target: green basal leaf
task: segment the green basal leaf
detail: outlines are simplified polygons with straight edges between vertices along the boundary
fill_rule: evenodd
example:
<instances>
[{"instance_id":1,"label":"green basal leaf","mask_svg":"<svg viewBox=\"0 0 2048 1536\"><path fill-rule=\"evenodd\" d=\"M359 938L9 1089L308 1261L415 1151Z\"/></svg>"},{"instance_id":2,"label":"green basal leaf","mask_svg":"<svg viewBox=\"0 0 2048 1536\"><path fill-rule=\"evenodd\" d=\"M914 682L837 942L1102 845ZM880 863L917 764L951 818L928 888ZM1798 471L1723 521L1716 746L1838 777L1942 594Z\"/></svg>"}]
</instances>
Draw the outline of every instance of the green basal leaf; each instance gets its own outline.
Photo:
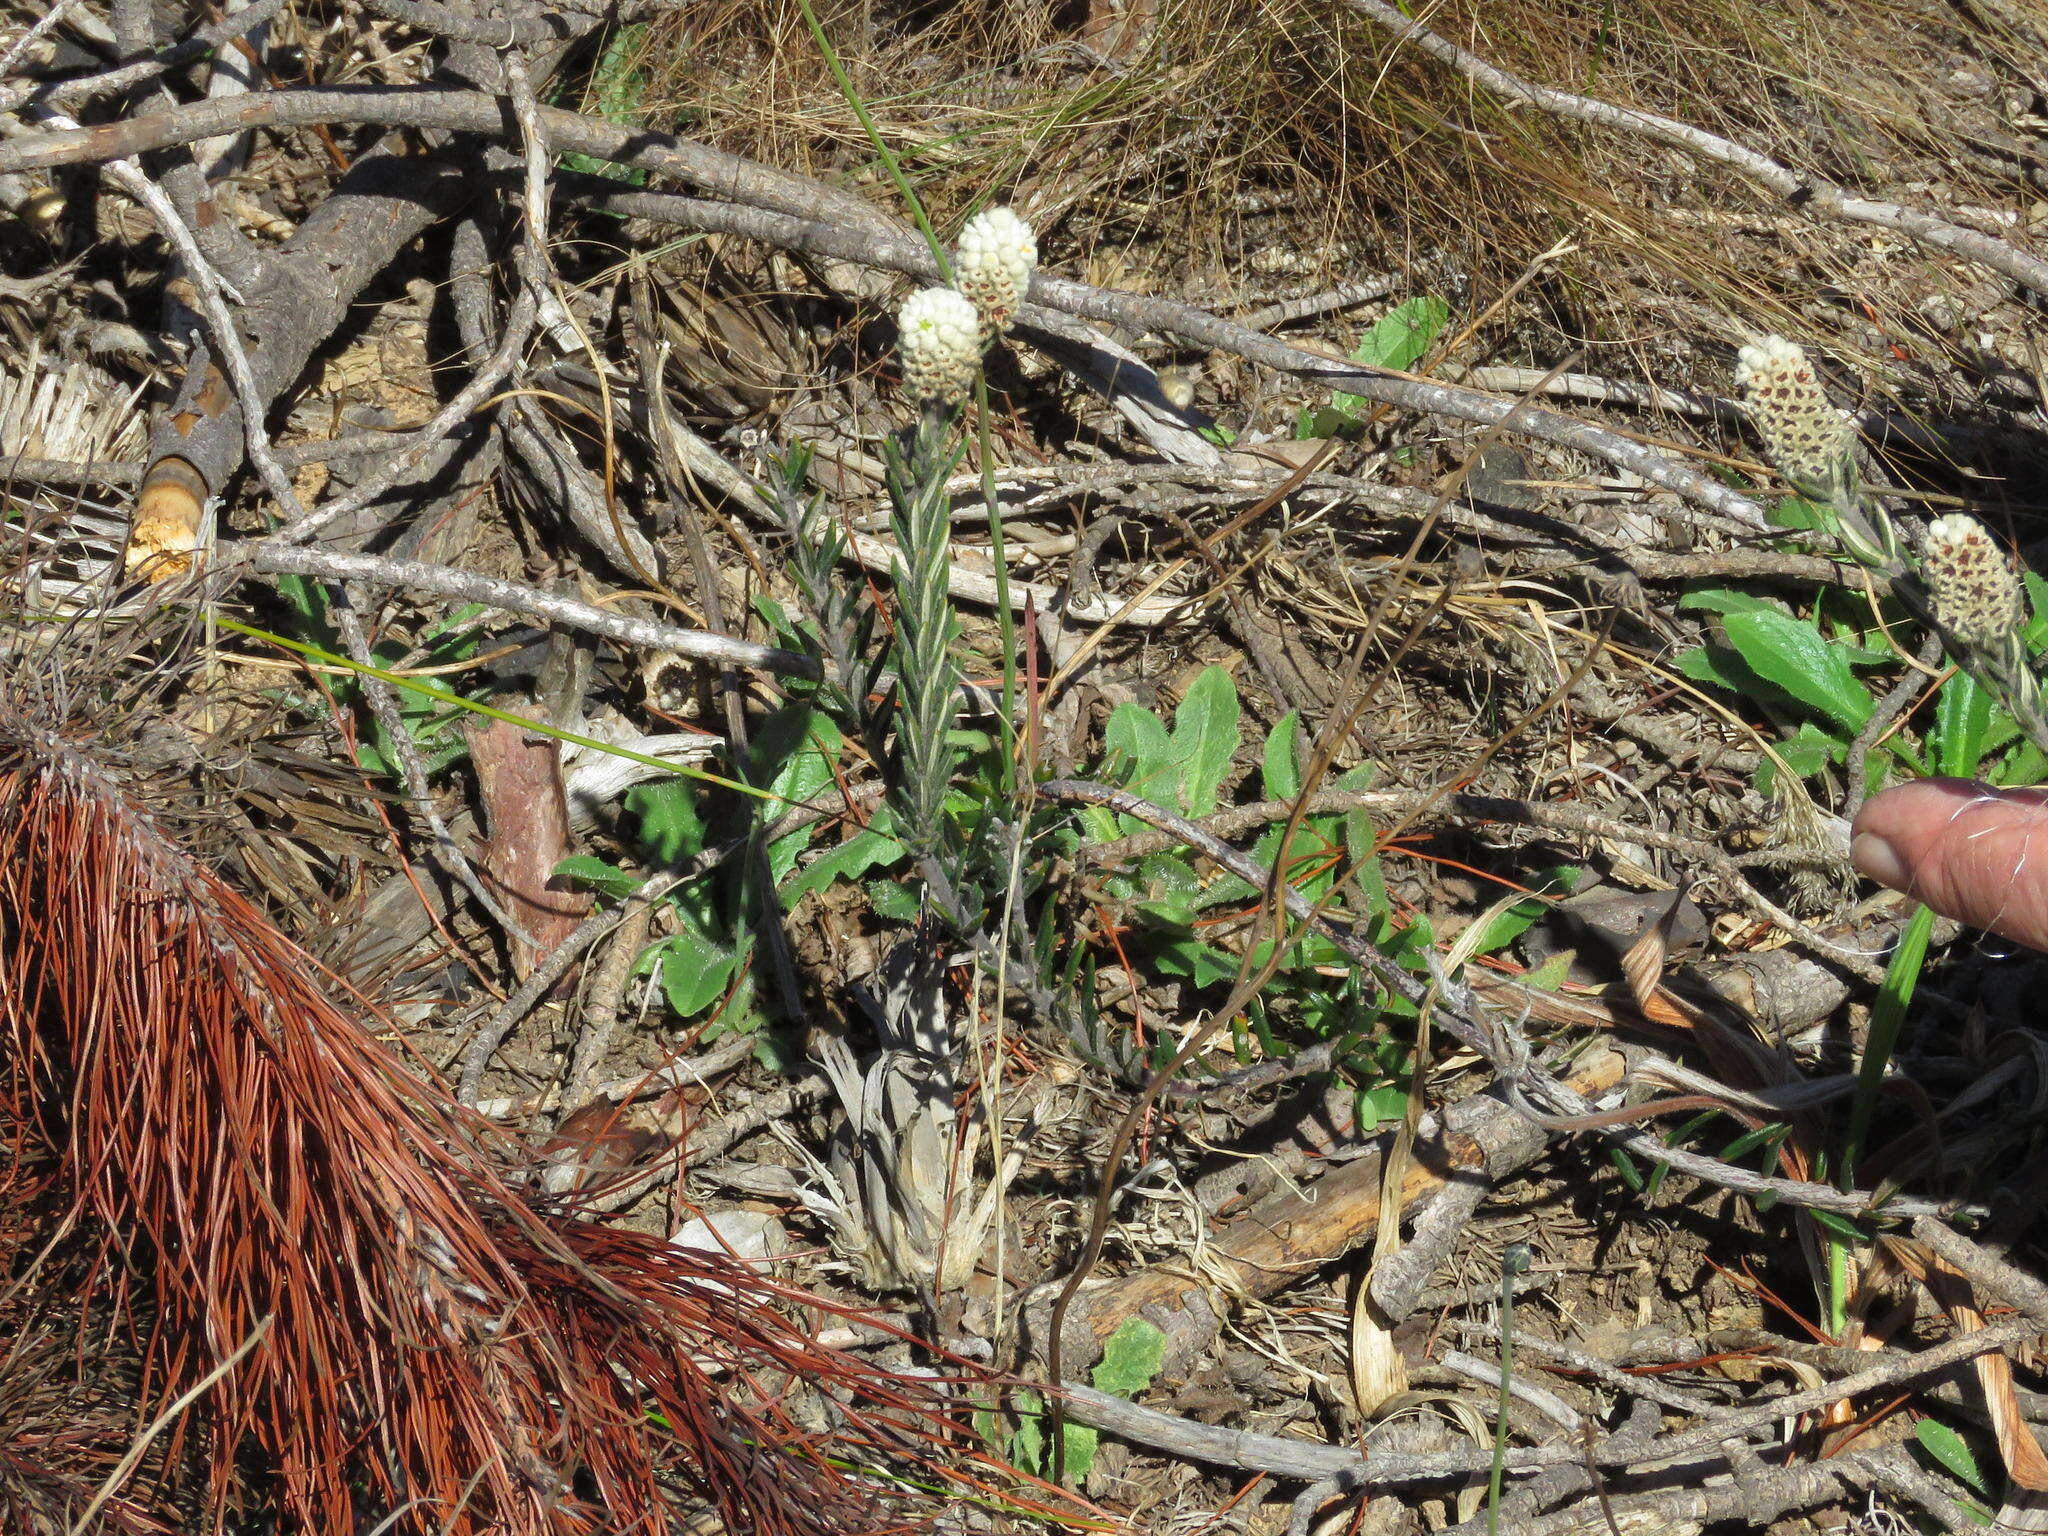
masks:
<instances>
[{"instance_id":1,"label":"green basal leaf","mask_svg":"<svg viewBox=\"0 0 2048 1536\"><path fill-rule=\"evenodd\" d=\"M1264 799L1290 801L1300 794L1301 782L1297 749L1302 736L1302 723L1298 711L1290 711L1274 726L1265 743L1262 760L1262 787Z\"/></svg>"},{"instance_id":2,"label":"green basal leaf","mask_svg":"<svg viewBox=\"0 0 2048 1536\"><path fill-rule=\"evenodd\" d=\"M1764 688L1762 681L1748 666L1739 653L1728 647L1714 645L1681 652L1674 658L1673 665L1680 674L1693 681L1715 685L1740 694L1764 697L1766 703L1791 703L1780 690Z\"/></svg>"},{"instance_id":3,"label":"green basal leaf","mask_svg":"<svg viewBox=\"0 0 2048 1536\"><path fill-rule=\"evenodd\" d=\"M1198 986L1209 986L1234 977L1238 969L1236 959L1229 954L1199 941L1189 933L1158 945L1155 951L1155 962L1161 971L1188 978Z\"/></svg>"},{"instance_id":4,"label":"green basal leaf","mask_svg":"<svg viewBox=\"0 0 2048 1536\"><path fill-rule=\"evenodd\" d=\"M1133 1398L1149 1386L1160 1370L1163 1362L1165 1335L1156 1325L1142 1318L1127 1319L1105 1342L1102 1360L1093 1369L1092 1380L1096 1389L1126 1398Z\"/></svg>"},{"instance_id":5,"label":"green basal leaf","mask_svg":"<svg viewBox=\"0 0 2048 1536\"><path fill-rule=\"evenodd\" d=\"M1532 896L1494 915L1481 935L1474 941L1472 953L1475 957L1493 953L1517 939L1545 914L1549 903Z\"/></svg>"},{"instance_id":6,"label":"green basal leaf","mask_svg":"<svg viewBox=\"0 0 2048 1536\"><path fill-rule=\"evenodd\" d=\"M1008 1451L1009 1459L1017 1466L1038 1475L1044 1475L1046 1455L1045 1433L1042 1427L1043 1399L1038 1393L1021 1390L1016 1396L1018 1426L1011 1436Z\"/></svg>"},{"instance_id":7,"label":"green basal leaf","mask_svg":"<svg viewBox=\"0 0 2048 1536\"><path fill-rule=\"evenodd\" d=\"M1174 853L1161 852L1145 856L1137 866L1137 878L1150 899L1183 906L1192 913L1206 904L1206 893L1200 879L1184 858Z\"/></svg>"},{"instance_id":8,"label":"green basal leaf","mask_svg":"<svg viewBox=\"0 0 2048 1536\"><path fill-rule=\"evenodd\" d=\"M610 39L593 72L591 94L594 111L610 122L631 125L637 120L646 76L637 68L648 24L643 23L620 28ZM560 157L564 169L638 185L646 183L646 170L571 152Z\"/></svg>"},{"instance_id":9,"label":"green basal leaf","mask_svg":"<svg viewBox=\"0 0 2048 1536\"><path fill-rule=\"evenodd\" d=\"M1771 612L1757 611L1727 615L1722 625L1729 641L1748 666L1763 679L1851 732L1860 728L1874 710L1872 700L1837 647L1830 644L1810 623Z\"/></svg>"},{"instance_id":10,"label":"green basal leaf","mask_svg":"<svg viewBox=\"0 0 2048 1536\"><path fill-rule=\"evenodd\" d=\"M1982 751L1987 757L2009 745L2019 737L2020 731L2017 721L1994 699L1991 704L1990 720L1983 737Z\"/></svg>"},{"instance_id":11,"label":"green basal leaf","mask_svg":"<svg viewBox=\"0 0 2048 1536\"><path fill-rule=\"evenodd\" d=\"M2048 777L2048 756L2030 741L2021 741L1999 768L1993 779L2001 786L2032 786Z\"/></svg>"},{"instance_id":12,"label":"green basal leaf","mask_svg":"<svg viewBox=\"0 0 2048 1536\"><path fill-rule=\"evenodd\" d=\"M1988 1496L1991 1490L1979 1462L1961 1435L1941 1421L1923 1416L1914 1426L1915 1439L1922 1449L1946 1470L1980 1494Z\"/></svg>"},{"instance_id":13,"label":"green basal leaf","mask_svg":"<svg viewBox=\"0 0 2048 1536\"><path fill-rule=\"evenodd\" d=\"M641 879L607 862L589 855L571 855L560 861L552 873L553 879L571 879L602 894L622 899L640 887Z\"/></svg>"},{"instance_id":14,"label":"green basal leaf","mask_svg":"<svg viewBox=\"0 0 2048 1536\"><path fill-rule=\"evenodd\" d=\"M763 593L756 593L752 599L752 606L757 615L780 637L785 639L798 638L800 630L783 605L774 598Z\"/></svg>"},{"instance_id":15,"label":"green basal leaf","mask_svg":"<svg viewBox=\"0 0 2048 1536\"><path fill-rule=\"evenodd\" d=\"M1130 829L1123 826L1126 819L1102 806L1082 806L1078 818L1085 832L1087 842L1101 844L1114 841Z\"/></svg>"},{"instance_id":16,"label":"green basal leaf","mask_svg":"<svg viewBox=\"0 0 2048 1536\"><path fill-rule=\"evenodd\" d=\"M687 924L664 942L661 966L662 987L670 1006L682 1019L691 1019L710 1008L722 998L743 957L740 948L717 943L692 925Z\"/></svg>"},{"instance_id":17,"label":"green basal leaf","mask_svg":"<svg viewBox=\"0 0 2048 1536\"><path fill-rule=\"evenodd\" d=\"M1793 734L1777 743L1777 750L1796 774L1803 778L1813 777L1821 773L1831 764L1842 762L1847 755L1847 743L1823 730L1812 722L1803 722Z\"/></svg>"},{"instance_id":18,"label":"green basal leaf","mask_svg":"<svg viewBox=\"0 0 2048 1536\"><path fill-rule=\"evenodd\" d=\"M855 880L874 868L895 863L907 855L903 845L895 838L869 828L819 855L792 881L782 888L782 900L785 907L791 908L808 893L822 890L840 880Z\"/></svg>"},{"instance_id":19,"label":"green basal leaf","mask_svg":"<svg viewBox=\"0 0 2048 1536\"><path fill-rule=\"evenodd\" d=\"M915 921L920 913L920 899L907 886L895 881L879 880L868 883L867 890L870 904L876 914L888 920L905 923Z\"/></svg>"},{"instance_id":20,"label":"green basal leaf","mask_svg":"<svg viewBox=\"0 0 2048 1536\"><path fill-rule=\"evenodd\" d=\"M1413 371L1448 322L1450 311L1445 301L1429 294L1402 302L1370 328L1350 357L1367 366L1405 372ZM1296 426L1297 440L1325 437L1356 423L1375 403L1364 397L1337 390L1328 409L1303 413Z\"/></svg>"},{"instance_id":21,"label":"green basal leaf","mask_svg":"<svg viewBox=\"0 0 2048 1536\"><path fill-rule=\"evenodd\" d=\"M750 753L750 770L756 783L767 776L773 793L787 801L802 803L833 783L832 764L841 748L841 733L830 715L806 704L788 705L771 713L758 729Z\"/></svg>"},{"instance_id":22,"label":"green basal leaf","mask_svg":"<svg viewBox=\"0 0 2048 1536\"><path fill-rule=\"evenodd\" d=\"M1930 744L1941 774L1963 777L1974 776L1984 753L1993 711L1990 695L1968 674L1958 670L1941 688L1936 699L1936 724Z\"/></svg>"},{"instance_id":23,"label":"green basal leaf","mask_svg":"<svg viewBox=\"0 0 2048 1536\"><path fill-rule=\"evenodd\" d=\"M1370 366L1404 372L1411 371L1427 352L1449 319L1449 307L1442 299L1425 295L1401 303L1373 325L1351 355L1353 360ZM1332 409L1352 419L1371 409L1372 402L1364 397L1337 391L1332 398Z\"/></svg>"},{"instance_id":24,"label":"green basal leaf","mask_svg":"<svg viewBox=\"0 0 2048 1536\"><path fill-rule=\"evenodd\" d=\"M1176 710L1172 745L1182 768L1178 777L1178 809L1191 816L1205 816L1215 809L1218 792L1241 742L1239 698L1233 678L1220 666L1211 666L1205 669L1187 691Z\"/></svg>"},{"instance_id":25,"label":"green basal leaf","mask_svg":"<svg viewBox=\"0 0 2048 1536\"><path fill-rule=\"evenodd\" d=\"M1392 1083L1361 1091L1356 1097L1357 1132L1362 1135L1372 1133L1380 1127L1399 1121L1405 1116L1408 1096L1407 1089Z\"/></svg>"},{"instance_id":26,"label":"green basal leaf","mask_svg":"<svg viewBox=\"0 0 2048 1536\"><path fill-rule=\"evenodd\" d=\"M1784 614L1786 609L1780 604L1734 588L1709 586L1689 590L1680 596L1677 606L1682 609L1706 611L1723 614L1761 612Z\"/></svg>"},{"instance_id":27,"label":"green basal leaf","mask_svg":"<svg viewBox=\"0 0 2048 1536\"><path fill-rule=\"evenodd\" d=\"M1170 768L1174 761L1173 741L1166 725L1153 714L1136 703L1127 701L1116 705L1104 729L1104 752L1106 757L1121 756L1134 783L1142 783Z\"/></svg>"},{"instance_id":28,"label":"green basal leaf","mask_svg":"<svg viewBox=\"0 0 2048 1536\"><path fill-rule=\"evenodd\" d=\"M1198 916L1194 907L1185 901L1168 898L1139 900L1134 908L1138 914L1156 927L1187 931L1192 930Z\"/></svg>"},{"instance_id":29,"label":"green basal leaf","mask_svg":"<svg viewBox=\"0 0 2048 1536\"><path fill-rule=\"evenodd\" d=\"M700 808L701 789L695 782L678 778L639 785L628 791L622 803L652 864L678 864L702 852L707 845L707 832Z\"/></svg>"}]
</instances>

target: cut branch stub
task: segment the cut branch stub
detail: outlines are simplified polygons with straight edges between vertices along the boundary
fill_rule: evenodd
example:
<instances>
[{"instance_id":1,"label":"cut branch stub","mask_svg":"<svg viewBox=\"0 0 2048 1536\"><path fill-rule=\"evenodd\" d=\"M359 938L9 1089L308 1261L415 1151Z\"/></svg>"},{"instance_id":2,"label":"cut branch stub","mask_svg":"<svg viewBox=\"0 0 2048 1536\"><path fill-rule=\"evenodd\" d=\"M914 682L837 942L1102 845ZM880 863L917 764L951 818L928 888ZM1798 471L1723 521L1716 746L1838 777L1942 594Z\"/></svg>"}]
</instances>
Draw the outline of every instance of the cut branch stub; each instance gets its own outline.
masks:
<instances>
[{"instance_id":1,"label":"cut branch stub","mask_svg":"<svg viewBox=\"0 0 2048 1536\"><path fill-rule=\"evenodd\" d=\"M273 401L300 376L313 352L340 324L354 298L403 244L455 206L470 180L458 158L393 147L366 154L283 248L263 259L261 283L248 292L237 318L258 393ZM181 495L218 496L246 455L241 408L216 361L211 340L195 332L180 389L152 432L150 462L138 494L138 518L153 496L172 506Z\"/></svg>"},{"instance_id":2,"label":"cut branch stub","mask_svg":"<svg viewBox=\"0 0 2048 1536\"><path fill-rule=\"evenodd\" d=\"M207 543L207 510L211 497L205 480L187 459L169 454L152 463L139 489L123 563L127 573L157 583L182 577L190 571L196 554Z\"/></svg>"}]
</instances>

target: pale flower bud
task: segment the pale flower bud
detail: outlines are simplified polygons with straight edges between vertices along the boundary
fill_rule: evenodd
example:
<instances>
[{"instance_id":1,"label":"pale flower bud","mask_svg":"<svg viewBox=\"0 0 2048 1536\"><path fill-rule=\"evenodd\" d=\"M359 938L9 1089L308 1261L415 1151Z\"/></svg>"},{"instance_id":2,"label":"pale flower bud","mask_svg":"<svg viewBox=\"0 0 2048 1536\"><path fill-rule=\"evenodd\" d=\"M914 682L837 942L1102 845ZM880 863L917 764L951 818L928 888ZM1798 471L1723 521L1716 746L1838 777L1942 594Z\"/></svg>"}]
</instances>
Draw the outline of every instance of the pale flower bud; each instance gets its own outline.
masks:
<instances>
[{"instance_id":1,"label":"pale flower bud","mask_svg":"<svg viewBox=\"0 0 2048 1536\"><path fill-rule=\"evenodd\" d=\"M1006 329L1026 295L1038 258L1036 239L1030 225L1009 208L991 208L973 217L960 231L955 258L955 283L980 314L986 335L992 337Z\"/></svg>"},{"instance_id":2,"label":"pale flower bud","mask_svg":"<svg viewBox=\"0 0 2048 1536\"><path fill-rule=\"evenodd\" d=\"M950 406L963 399L973 383L981 352L980 319L970 301L952 288L927 288L908 297L898 312L900 362L905 396L918 403Z\"/></svg>"},{"instance_id":3,"label":"pale flower bud","mask_svg":"<svg viewBox=\"0 0 2048 1536\"><path fill-rule=\"evenodd\" d=\"M1797 490L1806 495L1824 498L1849 481L1853 468L1850 453L1853 427L1828 401L1810 363L1800 346L1774 335L1739 350L1735 378L1771 461Z\"/></svg>"},{"instance_id":4,"label":"pale flower bud","mask_svg":"<svg viewBox=\"0 0 2048 1536\"><path fill-rule=\"evenodd\" d=\"M2023 587L2009 559L1982 524L1968 514L1943 515L1928 526L1922 558L1922 572L1937 621L1960 641L1977 646L1989 646L2020 627L2024 617Z\"/></svg>"}]
</instances>

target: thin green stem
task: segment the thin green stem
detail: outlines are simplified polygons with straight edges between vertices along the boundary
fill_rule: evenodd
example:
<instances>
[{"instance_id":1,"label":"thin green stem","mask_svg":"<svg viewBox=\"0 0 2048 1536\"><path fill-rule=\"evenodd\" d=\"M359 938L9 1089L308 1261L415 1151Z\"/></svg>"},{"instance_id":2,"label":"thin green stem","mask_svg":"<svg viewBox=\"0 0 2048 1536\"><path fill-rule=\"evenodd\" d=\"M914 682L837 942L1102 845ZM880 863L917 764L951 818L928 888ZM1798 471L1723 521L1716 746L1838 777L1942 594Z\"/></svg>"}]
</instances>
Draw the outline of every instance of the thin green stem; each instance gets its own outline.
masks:
<instances>
[{"instance_id":1,"label":"thin green stem","mask_svg":"<svg viewBox=\"0 0 2048 1536\"><path fill-rule=\"evenodd\" d=\"M1504 1252L1501 1264L1501 1374L1487 1504L1487 1536L1499 1536L1499 1506L1502 1489L1507 1440L1513 1364L1513 1306L1515 1278L1529 1269L1531 1261L1530 1249L1517 1243Z\"/></svg>"},{"instance_id":2,"label":"thin green stem","mask_svg":"<svg viewBox=\"0 0 2048 1536\"><path fill-rule=\"evenodd\" d=\"M809 0L797 0L815 41L844 98L850 105L870 142L904 200L913 220L926 239L937 263L942 281L950 284L953 278L950 261L918 197L897 159L885 143L878 127L816 16Z\"/></svg>"},{"instance_id":3,"label":"thin green stem","mask_svg":"<svg viewBox=\"0 0 2048 1536\"><path fill-rule=\"evenodd\" d=\"M782 805L795 805L787 798L753 786L557 727L543 721L465 697L439 685L381 668L357 663L348 657L222 616L215 617L221 628L301 654L314 661L385 682L391 685L494 720L515 724L528 731L588 749Z\"/></svg>"},{"instance_id":4,"label":"thin green stem","mask_svg":"<svg viewBox=\"0 0 2048 1536\"><path fill-rule=\"evenodd\" d=\"M1853 1188L1858 1160L1865 1149L1876 1106L1927 951L1933 920L1932 910L1919 905L1905 927L1887 965L1886 976L1872 1010L1870 1026L1851 1106L1840 1171L1841 1188Z\"/></svg>"}]
</instances>

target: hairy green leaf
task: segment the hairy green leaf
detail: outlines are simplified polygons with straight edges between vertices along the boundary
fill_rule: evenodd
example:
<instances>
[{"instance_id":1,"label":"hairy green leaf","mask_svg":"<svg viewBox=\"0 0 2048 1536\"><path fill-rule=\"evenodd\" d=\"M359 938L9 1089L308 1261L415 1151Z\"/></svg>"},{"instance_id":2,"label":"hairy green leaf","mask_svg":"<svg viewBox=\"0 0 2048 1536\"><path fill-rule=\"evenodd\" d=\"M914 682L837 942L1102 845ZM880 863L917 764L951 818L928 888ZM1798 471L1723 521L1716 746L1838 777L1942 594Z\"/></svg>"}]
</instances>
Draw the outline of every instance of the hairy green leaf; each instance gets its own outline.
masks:
<instances>
[{"instance_id":1,"label":"hairy green leaf","mask_svg":"<svg viewBox=\"0 0 2048 1536\"><path fill-rule=\"evenodd\" d=\"M1915 1441L1941 1466L1980 1494L1989 1495L1989 1485L1974 1454L1958 1432L1936 1419L1923 1417L1914 1426Z\"/></svg>"},{"instance_id":2,"label":"hairy green leaf","mask_svg":"<svg viewBox=\"0 0 2048 1536\"><path fill-rule=\"evenodd\" d=\"M1206 667L1187 691L1175 713L1174 752L1180 763L1178 807L1190 816L1204 816L1215 809L1218 791L1241 741L1239 700L1234 680L1221 666Z\"/></svg>"},{"instance_id":3,"label":"hairy green leaf","mask_svg":"<svg viewBox=\"0 0 2048 1536\"><path fill-rule=\"evenodd\" d=\"M1723 626L1731 645L1761 678L1853 733L1869 718L1874 706L1867 691L1855 677L1846 658L1810 624L1775 612L1754 611L1726 615Z\"/></svg>"},{"instance_id":4,"label":"hairy green leaf","mask_svg":"<svg viewBox=\"0 0 2048 1536\"><path fill-rule=\"evenodd\" d=\"M1448 322L1450 311L1445 301L1431 294L1404 301L1371 327L1351 355L1353 360L1373 367L1405 372L1413 370ZM1340 391L1333 393L1329 409L1312 413L1304 412L1296 434L1300 438L1323 437L1352 424L1372 408L1373 402L1365 397Z\"/></svg>"},{"instance_id":5,"label":"hairy green leaf","mask_svg":"<svg viewBox=\"0 0 2048 1536\"><path fill-rule=\"evenodd\" d=\"M742 958L741 949L716 942L688 922L665 942L661 973L663 989L671 1008L683 1019L692 1018L714 1005L723 995Z\"/></svg>"},{"instance_id":6,"label":"hairy green leaf","mask_svg":"<svg viewBox=\"0 0 2048 1536\"><path fill-rule=\"evenodd\" d=\"M1134 1397L1149 1386L1162 1367L1165 1336L1157 1326L1142 1318L1134 1317L1127 1320L1105 1341L1103 1357L1091 1374L1096 1389L1127 1398Z\"/></svg>"},{"instance_id":7,"label":"hairy green leaf","mask_svg":"<svg viewBox=\"0 0 2048 1536\"><path fill-rule=\"evenodd\" d=\"M1941 774L1964 777L1975 775L1982 757L1994 714L1991 696L1968 674L1958 670L1940 689L1936 703L1936 722L1931 745Z\"/></svg>"},{"instance_id":8,"label":"hairy green leaf","mask_svg":"<svg viewBox=\"0 0 2048 1536\"><path fill-rule=\"evenodd\" d=\"M894 863L905 855L905 849L897 839L871 828L822 853L781 891L784 907L791 908L808 893L822 890L837 881L857 879L872 869Z\"/></svg>"},{"instance_id":9,"label":"hairy green leaf","mask_svg":"<svg viewBox=\"0 0 2048 1536\"><path fill-rule=\"evenodd\" d=\"M867 889L871 906L877 915L891 921L904 922L914 921L919 915L920 905L918 897L899 881L878 880L869 883Z\"/></svg>"},{"instance_id":10,"label":"hairy green leaf","mask_svg":"<svg viewBox=\"0 0 2048 1536\"><path fill-rule=\"evenodd\" d=\"M1301 781L1296 747L1302 736L1302 722L1298 711L1289 711L1275 726L1267 738L1262 758L1262 785L1264 797L1273 800L1291 801L1301 792Z\"/></svg>"},{"instance_id":11,"label":"hairy green leaf","mask_svg":"<svg viewBox=\"0 0 2048 1536\"><path fill-rule=\"evenodd\" d=\"M560 860L553 872L553 878L572 879L607 896L624 897L640 887L641 879L605 861L589 855L572 855Z\"/></svg>"}]
</instances>

